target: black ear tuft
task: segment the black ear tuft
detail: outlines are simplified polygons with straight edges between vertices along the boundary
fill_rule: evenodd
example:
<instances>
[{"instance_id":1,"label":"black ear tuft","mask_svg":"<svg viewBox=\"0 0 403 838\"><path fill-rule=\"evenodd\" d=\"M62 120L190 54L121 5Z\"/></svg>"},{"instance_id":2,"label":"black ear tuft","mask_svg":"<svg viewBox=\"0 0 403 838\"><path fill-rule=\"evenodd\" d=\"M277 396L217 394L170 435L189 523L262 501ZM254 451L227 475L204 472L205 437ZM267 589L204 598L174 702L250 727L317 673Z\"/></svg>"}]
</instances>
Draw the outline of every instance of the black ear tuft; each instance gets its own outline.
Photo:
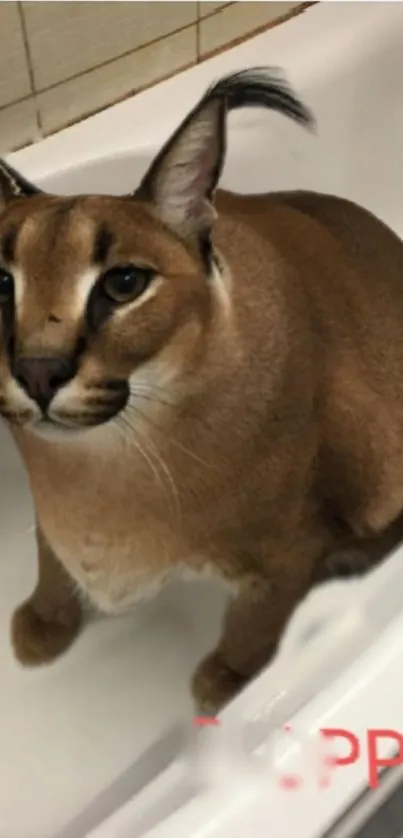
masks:
<instances>
[{"instance_id":1,"label":"black ear tuft","mask_svg":"<svg viewBox=\"0 0 403 838\"><path fill-rule=\"evenodd\" d=\"M313 128L315 123L314 115L296 95L279 68L256 67L227 75L211 86L205 94L205 98L222 97L226 99L228 111L246 107L260 107L278 112L307 128Z\"/></svg>"},{"instance_id":2,"label":"black ear tuft","mask_svg":"<svg viewBox=\"0 0 403 838\"><path fill-rule=\"evenodd\" d=\"M0 211L7 203L16 198L31 197L38 194L42 194L40 190L28 181L13 168L2 159L0 159Z\"/></svg>"}]
</instances>

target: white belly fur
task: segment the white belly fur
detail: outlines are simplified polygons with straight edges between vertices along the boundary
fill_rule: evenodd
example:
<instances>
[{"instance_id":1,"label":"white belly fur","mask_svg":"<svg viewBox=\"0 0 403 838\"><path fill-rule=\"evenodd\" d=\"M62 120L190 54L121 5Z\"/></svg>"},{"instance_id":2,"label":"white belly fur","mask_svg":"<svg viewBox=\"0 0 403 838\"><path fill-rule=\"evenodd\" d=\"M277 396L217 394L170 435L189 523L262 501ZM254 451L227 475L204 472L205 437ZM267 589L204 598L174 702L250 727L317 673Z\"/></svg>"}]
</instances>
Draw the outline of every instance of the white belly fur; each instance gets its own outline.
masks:
<instances>
[{"instance_id":1,"label":"white belly fur","mask_svg":"<svg viewBox=\"0 0 403 838\"><path fill-rule=\"evenodd\" d=\"M131 561L128 561L127 551L122 552L112 548L97 549L87 544L86 549L81 551L80 560L73 561L70 553L60 548L57 554L78 586L98 610L107 614L114 615L122 614L142 602L149 601L159 594L164 587L174 580L197 581L215 581L223 585L233 597L237 594L237 586L228 582L220 573L218 568L208 558L189 556L189 561L181 561L175 564L168 563L164 557L149 563L143 560L138 561L134 556L133 545L130 546ZM115 557L110 561L105 561L105 554Z\"/></svg>"}]
</instances>

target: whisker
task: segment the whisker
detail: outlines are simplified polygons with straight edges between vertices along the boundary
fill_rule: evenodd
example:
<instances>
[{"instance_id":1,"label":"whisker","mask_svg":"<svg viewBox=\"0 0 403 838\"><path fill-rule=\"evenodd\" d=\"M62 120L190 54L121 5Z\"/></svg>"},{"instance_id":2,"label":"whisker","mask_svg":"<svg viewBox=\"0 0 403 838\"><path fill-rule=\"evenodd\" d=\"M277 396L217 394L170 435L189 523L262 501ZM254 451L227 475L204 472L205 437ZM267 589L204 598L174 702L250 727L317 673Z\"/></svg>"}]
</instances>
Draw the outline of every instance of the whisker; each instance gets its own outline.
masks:
<instances>
[{"instance_id":1,"label":"whisker","mask_svg":"<svg viewBox=\"0 0 403 838\"><path fill-rule=\"evenodd\" d=\"M178 527L181 518L181 514L179 494L176 485L170 472L166 464L160 456L155 448L150 449L150 440L145 441L144 437L139 430L139 428L132 425L127 416L123 412L117 417L117 421L121 421L131 432L130 442L133 442L139 452L143 457L152 471L157 482L167 498L168 504L171 510L171 514L176 516ZM167 487L162 478L161 473L161 469L165 474L169 484L175 505L173 510L170 502L171 498L169 492L167 495ZM142 439L142 444L135 438L140 434ZM153 460L151 455L155 456Z\"/></svg>"},{"instance_id":2,"label":"whisker","mask_svg":"<svg viewBox=\"0 0 403 838\"><path fill-rule=\"evenodd\" d=\"M180 495L173 477L169 468L164 460L160 455L156 447L152 444L151 440L147 438L147 444L149 452L154 454L155 459L159 464L161 468L164 472L169 482L175 503L177 520L177 526L179 527L181 520L181 512ZM145 440L143 436L143 444L145 444Z\"/></svg>"},{"instance_id":3,"label":"whisker","mask_svg":"<svg viewBox=\"0 0 403 838\"><path fill-rule=\"evenodd\" d=\"M181 443L171 437L167 437L167 443L177 448L190 457L196 462L210 469L216 467L197 455ZM136 405L129 403L126 408L126 410L133 410L141 416L144 421L147 421L160 432L164 430L157 422L139 409ZM163 402L158 398L146 395L138 395L135 391L131 391L131 394L144 400L162 404L172 407L173 405L167 402Z\"/></svg>"},{"instance_id":4,"label":"whisker","mask_svg":"<svg viewBox=\"0 0 403 838\"><path fill-rule=\"evenodd\" d=\"M115 431L118 431L121 439L125 443L129 442L125 434L124 429L120 422L122 416L118 416L114 417L112 421L108 423L104 426L111 438ZM115 439L112 441L115 442Z\"/></svg>"},{"instance_id":5,"label":"whisker","mask_svg":"<svg viewBox=\"0 0 403 838\"><path fill-rule=\"evenodd\" d=\"M189 410L189 407L182 402L180 403L169 401L169 399L162 400L159 394L162 393L165 397L168 392L166 387L150 383L148 384L130 386L130 393L134 396L142 394L147 395L151 400L151 397L160 399L160 403L179 411L184 415L190 415L192 419L207 428L210 427L205 418L199 414ZM151 396L154 391L158 396Z\"/></svg>"},{"instance_id":6,"label":"whisker","mask_svg":"<svg viewBox=\"0 0 403 838\"><path fill-rule=\"evenodd\" d=\"M163 399L159 396L154 396L150 394L150 389L145 387L144 390L140 388L134 388L130 387L130 395L133 397L155 402L168 407L173 408L176 406L173 402Z\"/></svg>"}]
</instances>

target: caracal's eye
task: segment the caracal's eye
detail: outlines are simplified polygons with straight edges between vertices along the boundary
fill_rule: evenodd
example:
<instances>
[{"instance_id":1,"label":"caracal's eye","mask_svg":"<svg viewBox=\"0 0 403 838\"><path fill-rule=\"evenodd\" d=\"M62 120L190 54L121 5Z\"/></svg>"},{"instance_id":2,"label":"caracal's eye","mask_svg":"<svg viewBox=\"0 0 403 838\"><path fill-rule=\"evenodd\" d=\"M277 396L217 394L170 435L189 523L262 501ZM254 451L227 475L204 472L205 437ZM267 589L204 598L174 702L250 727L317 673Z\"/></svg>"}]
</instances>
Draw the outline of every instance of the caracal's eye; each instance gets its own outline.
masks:
<instances>
[{"instance_id":1,"label":"caracal's eye","mask_svg":"<svg viewBox=\"0 0 403 838\"><path fill-rule=\"evenodd\" d=\"M4 270L0 268L0 305L5 304L11 300L13 296L14 292L14 283L11 274Z\"/></svg>"},{"instance_id":2,"label":"caracal's eye","mask_svg":"<svg viewBox=\"0 0 403 838\"><path fill-rule=\"evenodd\" d=\"M132 265L122 265L110 269L102 277L101 282L104 292L111 301L117 304L123 304L131 302L143 294L149 285L155 275L155 271L151 268Z\"/></svg>"}]
</instances>

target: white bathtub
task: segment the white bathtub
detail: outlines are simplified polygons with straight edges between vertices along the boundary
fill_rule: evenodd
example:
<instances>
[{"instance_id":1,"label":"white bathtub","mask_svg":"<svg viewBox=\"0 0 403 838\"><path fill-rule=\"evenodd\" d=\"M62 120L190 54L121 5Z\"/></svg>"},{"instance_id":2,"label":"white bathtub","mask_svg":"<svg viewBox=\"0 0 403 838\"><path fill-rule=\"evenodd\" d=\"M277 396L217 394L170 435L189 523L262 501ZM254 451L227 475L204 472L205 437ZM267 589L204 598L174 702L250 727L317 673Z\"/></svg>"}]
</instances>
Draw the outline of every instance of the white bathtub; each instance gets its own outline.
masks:
<instances>
[{"instance_id":1,"label":"white bathtub","mask_svg":"<svg viewBox=\"0 0 403 838\"><path fill-rule=\"evenodd\" d=\"M191 729L192 708L188 692L188 677L200 657L215 641L223 606L223 594L207 585L169 591L157 601L124 618L100 620L89 626L70 652L52 667L23 672L13 660L9 642L9 619L14 608L31 590L36 575L31 506L24 475L6 431L0 428L1 503L0 654L0 838L85 838L105 838L237 836L270 834L271 838L320 836L365 785L365 764L357 763L340 772L326 793L308 783L291 799L263 774L269 765L267 749L273 724L290 720L309 736L321 723L358 730L398 726L403 689L394 673L402 661L400 614L403 608L399 553L356 589L349 608L348 592L342 594L343 620L339 627L336 604L335 622L296 654L291 647L223 714L221 726L205 732L200 741L206 753L183 750ZM10 157L10 162L47 189L68 193L87 191L117 193L133 188L151 156L212 80L229 70L259 64L284 66L295 88L315 111L318 121L318 137L309 136L283 118L256 111L231 116L229 155L223 183L242 191L304 187L343 195L363 203L403 235L403 3L324 4L202 65ZM300 746L284 744L275 757L276 766L292 766L300 757ZM248 771L248 760L256 743L263 743L257 775ZM229 756L236 773L224 770L218 783L214 773ZM240 734L250 737L239 755ZM364 596L371 598L370 612L365 612ZM378 684L389 685L383 698ZM206 602L211 616L205 624Z\"/></svg>"}]
</instances>

